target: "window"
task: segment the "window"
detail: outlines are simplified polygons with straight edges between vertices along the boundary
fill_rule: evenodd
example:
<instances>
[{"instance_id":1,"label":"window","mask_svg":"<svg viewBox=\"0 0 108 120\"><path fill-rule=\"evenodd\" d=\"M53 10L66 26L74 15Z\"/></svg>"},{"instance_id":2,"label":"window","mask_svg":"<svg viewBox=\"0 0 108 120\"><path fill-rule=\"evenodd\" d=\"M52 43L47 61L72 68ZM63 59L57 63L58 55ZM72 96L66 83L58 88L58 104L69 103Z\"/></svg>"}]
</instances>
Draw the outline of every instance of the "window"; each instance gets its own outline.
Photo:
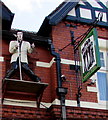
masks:
<instances>
[{"instance_id":1,"label":"window","mask_svg":"<svg viewBox=\"0 0 108 120\"><path fill-rule=\"evenodd\" d=\"M108 92L108 84L107 73L99 72L97 72L98 84L99 98L99 100L104 101L108 101L108 94L107 96Z\"/></svg>"},{"instance_id":2,"label":"window","mask_svg":"<svg viewBox=\"0 0 108 120\"><path fill-rule=\"evenodd\" d=\"M105 67L104 54L103 52L100 52L100 57L101 67Z\"/></svg>"}]
</instances>

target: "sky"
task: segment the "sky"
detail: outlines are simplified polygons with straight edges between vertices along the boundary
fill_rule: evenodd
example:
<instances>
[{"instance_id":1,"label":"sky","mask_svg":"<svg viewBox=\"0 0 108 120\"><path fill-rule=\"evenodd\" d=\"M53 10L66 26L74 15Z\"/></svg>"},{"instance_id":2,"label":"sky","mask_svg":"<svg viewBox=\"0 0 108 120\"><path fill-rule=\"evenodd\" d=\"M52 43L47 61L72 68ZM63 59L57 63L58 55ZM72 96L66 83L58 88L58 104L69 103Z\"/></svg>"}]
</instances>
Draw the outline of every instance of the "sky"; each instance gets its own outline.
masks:
<instances>
[{"instance_id":1,"label":"sky","mask_svg":"<svg viewBox=\"0 0 108 120\"><path fill-rule=\"evenodd\" d=\"M15 14L14 17L13 21L12 26L11 28L23 30L28 31L38 32L39 29L46 16L47 16L55 9L59 6L59 4L63 2L65 0L2 0L7 7L11 10L11 12ZM106 2L108 0L101 0L102 2ZM90 1L92 0L87 0Z\"/></svg>"},{"instance_id":2,"label":"sky","mask_svg":"<svg viewBox=\"0 0 108 120\"><path fill-rule=\"evenodd\" d=\"M11 10L11 12L15 14L14 17L12 25L12 28L17 29L29 31L38 32L39 29L45 17L49 15L60 3L62 3L63 0L2 0L7 7Z\"/></svg>"}]
</instances>

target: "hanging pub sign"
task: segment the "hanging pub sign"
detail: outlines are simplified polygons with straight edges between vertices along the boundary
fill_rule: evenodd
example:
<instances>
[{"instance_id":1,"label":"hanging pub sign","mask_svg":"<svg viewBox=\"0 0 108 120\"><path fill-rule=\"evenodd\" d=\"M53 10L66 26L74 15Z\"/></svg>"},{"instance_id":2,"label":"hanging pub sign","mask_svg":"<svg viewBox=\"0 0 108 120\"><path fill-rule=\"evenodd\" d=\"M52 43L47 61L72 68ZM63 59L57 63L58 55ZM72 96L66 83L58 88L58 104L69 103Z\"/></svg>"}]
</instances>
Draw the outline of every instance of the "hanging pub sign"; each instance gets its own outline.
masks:
<instances>
[{"instance_id":1,"label":"hanging pub sign","mask_svg":"<svg viewBox=\"0 0 108 120\"><path fill-rule=\"evenodd\" d=\"M82 80L83 82L87 81L96 71L100 69L100 58L99 49L97 35L98 37L96 29L94 27L83 40L79 46L81 60L81 64Z\"/></svg>"}]
</instances>

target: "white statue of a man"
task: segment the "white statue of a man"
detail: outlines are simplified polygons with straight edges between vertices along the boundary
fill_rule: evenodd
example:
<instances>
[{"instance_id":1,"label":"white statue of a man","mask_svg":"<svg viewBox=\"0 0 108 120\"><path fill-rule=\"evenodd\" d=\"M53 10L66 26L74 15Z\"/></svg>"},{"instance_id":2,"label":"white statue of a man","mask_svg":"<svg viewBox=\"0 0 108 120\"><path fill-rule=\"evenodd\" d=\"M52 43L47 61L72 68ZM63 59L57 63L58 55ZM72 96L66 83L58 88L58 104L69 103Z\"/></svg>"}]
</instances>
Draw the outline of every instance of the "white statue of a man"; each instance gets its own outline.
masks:
<instances>
[{"instance_id":1,"label":"white statue of a man","mask_svg":"<svg viewBox=\"0 0 108 120\"><path fill-rule=\"evenodd\" d=\"M37 76L35 75L33 71L29 68L28 64L27 53L32 53L33 50L35 46L33 42L32 46L29 42L25 41L23 41L23 32L17 32L17 35L14 35L18 38L16 39L18 40L10 41L9 48L9 52L12 54L11 59L11 69L8 70L6 74L5 78L10 78L15 72L18 68L19 66L19 62L21 66L20 66L25 73L35 82L39 82L41 79Z\"/></svg>"}]
</instances>

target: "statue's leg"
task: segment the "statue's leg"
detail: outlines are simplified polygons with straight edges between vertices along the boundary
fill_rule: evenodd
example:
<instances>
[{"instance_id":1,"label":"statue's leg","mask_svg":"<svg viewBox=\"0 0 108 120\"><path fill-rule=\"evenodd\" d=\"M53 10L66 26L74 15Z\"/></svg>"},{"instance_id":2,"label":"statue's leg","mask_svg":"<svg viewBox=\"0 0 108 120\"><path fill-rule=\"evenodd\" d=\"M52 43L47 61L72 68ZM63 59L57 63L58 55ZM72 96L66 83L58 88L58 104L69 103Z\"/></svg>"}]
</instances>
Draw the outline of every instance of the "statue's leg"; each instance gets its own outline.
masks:
<instances>
[{"instance_id":1,"label":"statue's leg","mask_svg":"<svg viewBox=\"0 0 108 120\"><path fill-rule=\"evenodd\" d=\"M22 68L27 75L35 82L38 82L42 80L36 75L34 73L29 67L27 63L22 63L21 66L22 64Z\"/></svg>"},{"instance_id":2,"label":"statue's leg","mask_svg":"<svg viewBox=\"0 0 108 120\"><path fill-rule=\"evenodd\" d=\"M13 62L11 63L11 67L7 72L5 78L9 78L15 73L18 68L17 62Z\"/></svg>"}]
</instances>

